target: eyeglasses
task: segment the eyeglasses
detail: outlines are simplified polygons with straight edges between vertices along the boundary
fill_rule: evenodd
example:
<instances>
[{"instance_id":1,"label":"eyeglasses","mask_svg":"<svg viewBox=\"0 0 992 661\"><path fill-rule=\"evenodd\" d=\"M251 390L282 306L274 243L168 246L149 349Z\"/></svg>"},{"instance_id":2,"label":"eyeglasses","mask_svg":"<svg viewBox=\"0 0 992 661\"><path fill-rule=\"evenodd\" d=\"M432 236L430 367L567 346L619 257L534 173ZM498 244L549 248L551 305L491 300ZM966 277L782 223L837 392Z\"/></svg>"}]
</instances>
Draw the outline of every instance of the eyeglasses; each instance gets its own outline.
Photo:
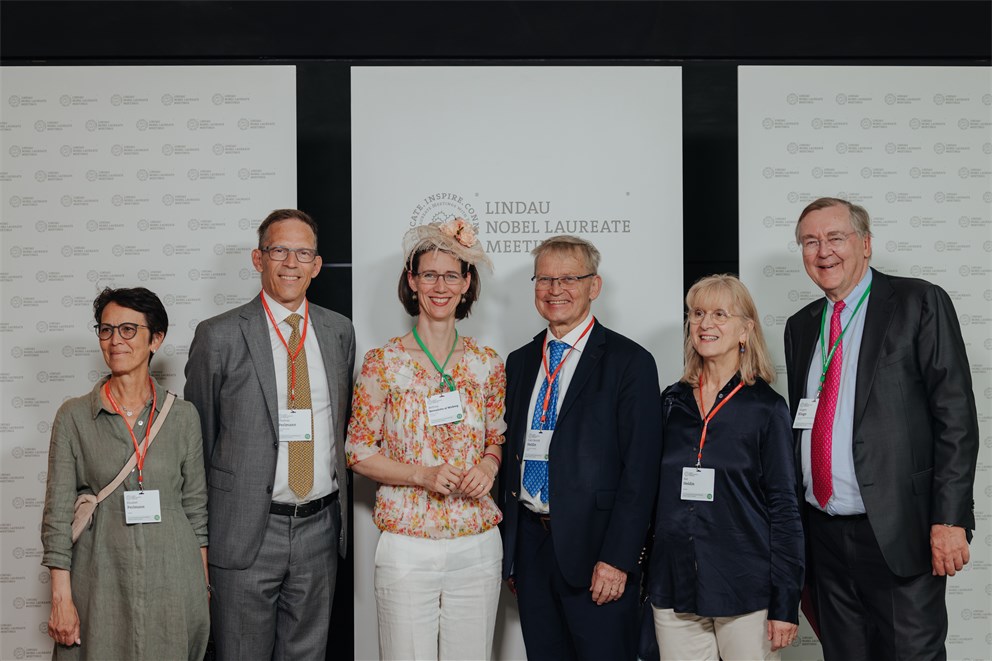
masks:
<instances>
[{"instance_id":1,"label":"eyeglasses","mask_svg":"<svg viewBox=\"0 0 992 661\"><path fill-rule=\"evenodd\" d=\"M461 283L464 276L456 272L446 272L442 274L431 271L427 271L413 274L423 283L429 285L433 285L437 283L438 279L443 279L447 285L457 285Z\"/></svg>"},{"instance_id":2,"label":"eyeglasses","mask_svg":"<svg viewBox=\"0 0 992 661\"><path fill-rule=\"evenodd\" d=\"M833 252L843 247L847 240L852 234L856 234L855 230L847 233L835 233L828 236L824 241ZM821 241L817 239L802 239L800 244L804 253L809 254L819 252L821 245Z\"/></svg>"},{"instance_id":3,"label":"eyeglasses","mask_svg":"<svg viewBox=\"0 0 992 661\"><path fill-rule=\"evenodd\" d=\"M561 288L569 290L577 288L581 281L596 275L595 273L590 273L585 275L579 276L569 275L557 277L541 276L534 276L530 279L535 283L536 290L547 290L552 288L555 282L558 282Z\"/></svg>"},{"instance_id":4,"label":"eyeglasses","mask_svg":"<svg viewBox=\"0 0 992 661\"><path fill-rule=\"evenodd\" d=\"M104 324L94 325L94 329L98 337L101 341L106 341L111 339L116 329L122 339L127 340L133 339L136 336L138 328L149 328L149 326L126 322L118 325Z\"/></svg>"},{"instance_id":5,"label":"eyeglasses","mask_svg":"<svg viewBox=\"0 0 992 661\"><path fill-rule=\"evenodd\" d=\"M268 254L270 258L276 261L285 261L290 253L294 253L298 262L303 263L310 263L314 261L317 255L317 250L310 248L300 248L294 249L282 246L271 246L266 248L260 248L261 252Z\"/></svg>"},{"instance_id":6,"label":"eyeglasses","mask_svg":"<svg viewBox=\"0 0 992 661\"><path fill-rule=\"evenodd\" d=\"M705 311L698 308L694 308L688 312L688 319L690 324L695 325L702 324L708 313L715 325L721 326L725 324L732 318L741 315L733 315L722 309L710 311Z\"/></svg>"}]
</instances>

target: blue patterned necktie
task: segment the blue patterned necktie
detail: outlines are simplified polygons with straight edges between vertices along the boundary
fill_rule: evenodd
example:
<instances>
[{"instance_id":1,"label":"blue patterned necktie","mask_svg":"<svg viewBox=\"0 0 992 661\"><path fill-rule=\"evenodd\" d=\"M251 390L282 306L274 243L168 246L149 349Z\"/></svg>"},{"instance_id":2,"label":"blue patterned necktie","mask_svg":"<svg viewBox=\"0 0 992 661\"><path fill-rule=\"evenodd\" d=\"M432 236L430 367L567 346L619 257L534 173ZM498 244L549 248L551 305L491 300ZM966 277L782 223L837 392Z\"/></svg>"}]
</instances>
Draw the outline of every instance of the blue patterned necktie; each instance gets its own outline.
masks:
<instances>
[{"instance_id":1,"label":"blue patterned necktie","mask_svg":"<svg viewBox=\"0 0 992 661\"><path fill-rule=\"evenodd\" d=\"M557 413L557 405L561 376L559 372L551 385L551 392L547 411L544 422L541 421L543 404L548 388L547 374L539 391L535 406L531 429L554 430L556 425ZM548 465L546 461L536 460L527 460L524 465L523 486L533 497L540 495L541 503L548 504ZM549 372L553 375L560 364L565 351L570 346L565 343L557 340L553 340L548 343L549 353Z\"/></svg>"}]
</instances>

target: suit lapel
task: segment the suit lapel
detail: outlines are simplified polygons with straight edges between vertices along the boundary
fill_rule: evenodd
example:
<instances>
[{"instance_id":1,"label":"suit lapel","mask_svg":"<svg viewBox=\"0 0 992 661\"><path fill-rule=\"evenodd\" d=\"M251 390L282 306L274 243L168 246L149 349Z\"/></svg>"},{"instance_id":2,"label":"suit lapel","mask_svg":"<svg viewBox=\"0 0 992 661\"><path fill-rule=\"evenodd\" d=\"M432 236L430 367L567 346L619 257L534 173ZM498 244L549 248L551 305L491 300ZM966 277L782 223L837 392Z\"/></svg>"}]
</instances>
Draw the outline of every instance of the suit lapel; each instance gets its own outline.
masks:
<instances>
[{"instance_id":1,"label":"suit lapel","mask_svg":"<svg viewBox=\"0 0 992 661\"><path fill-rule=\"evenodd\" d=\"M790 388L792 392L791 401L798 401L806 396L805 392L814 353L817 349L818 340L821 332L821 319L826 302L825 298L809 310L809 316L803 320L798 329L800 335L796 338L795 349L796 353L795 364L801 371L802 378L790 382Z\"/></svg>"},{"instance_id":2,"label":"suit lapel","mask_svg":"<svg viewBox=\"0 0 992 661\"><path fill-rule=\"evenodd\" d=\"M335 386L337 382L334 378L337 370L337 366L341 363L342 357L338 355L339 351L334 333L332 331L332 323L329 317L325 317L319 309L311 308L310 315L310 322L312 326L312 331L316 333L316 337L321 354L328 386L331 410L337 414L339 401L339 394Z\"/></svg>"},{"instance_id":3,"label":"suit lapel","mask_svg":"<svg viewBox=\"0 0 992 661\"><path fill-rule=\"evenodd\" d=\"M525 414L515 416L515 422L518 428L514 430L511 436L514 440L516 453L522 456L526 435L531 423L529 412L530 401L536 381L540 369L545 331L541 331L526 348L527 352L523 362L523 368L518 372L514 389L514 410L523 412Z\"/></svg>"},{"instance_id":4,"label":"suit lapel","mask_svg":"<svg viewBox=\"0 0 992 661\"><path fill-rule=\"evenodd\" d=\"M562 419L566 416L568 411L580 396L583 389L589 378L596 369L604 353L606 336L602 325L597 321L589 335L589 339L579 357L579 362L570 382L558 414L556 426L561 424Z\"/></svg>"},{"instance_id":5,"label":"suit lapel","mask_svg":"<svg viewBox=\"0 0 992 661\"><path fill-rule=\"evenodd\" d=\"M261 302L261 294L242 312L241 327L263 394L268 409L273 432L278 436L278 429L277 425L279 405L275 378L276 378L268 327L269 322Z\"/></svg>"},{"instance_id":6,"label":"suit lapel","mask_svg":"<svg viewBox=\"0 0 992 661\"><path fill-rule=\"evenodd\" d=\"M867 302L865 323L858 360L855 397L854 427L856 431L864 413L873 382L880 353L896 307L895 292L886 276L872 269L871 293Z\"/></svg>"}]
</instances>

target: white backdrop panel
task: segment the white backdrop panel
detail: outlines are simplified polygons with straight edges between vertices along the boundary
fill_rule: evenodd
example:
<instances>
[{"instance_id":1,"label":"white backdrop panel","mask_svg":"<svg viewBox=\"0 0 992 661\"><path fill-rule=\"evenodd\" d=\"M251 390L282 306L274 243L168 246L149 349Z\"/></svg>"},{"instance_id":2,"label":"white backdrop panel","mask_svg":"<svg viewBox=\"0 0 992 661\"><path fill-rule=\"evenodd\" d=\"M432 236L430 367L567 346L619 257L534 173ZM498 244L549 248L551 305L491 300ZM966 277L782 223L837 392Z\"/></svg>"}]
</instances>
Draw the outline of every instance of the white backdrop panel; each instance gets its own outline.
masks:
<instances>
[{"instance_id":1,"label":"white backdrop panel","mask_svg":"<svg viewBox=\"0 0 992 661\"><path fill-rule=\"evenodd\" d=\"M478 226L479 235L495 263L495 274L483 274L483 293L470 319L459 324L460 331L494 347L504 357L540 331L543 325L533 306L531 248L556 232L578 234L593 241L603 253L604 292L593 308L603 323L637 340L655 354L663 384L676 380L681 372L682 208L681 70L677 68L633 67L361 67L352 70L354 320L360 353L408 330L411 324L396 298L396 283L402 268L401 237L410 226L461 215ZM372 588L373 560L378 531L371 522L373 483L358 478L355 503L356 658L378 658L376 618ZM514 597L504 591L495 651L497 659L524 658Z\"/></svg>"},{"instance_id":2,"label":"white backdrop panel","mask_svg":"<svg viewBox=\"0 0 992 661\"><path fill-rule=\"evenodd\" d=\"M924 278L948 290L958 313L971 364L980 422L981 446L975 490L977 529L971 548L971 561L963 574L948 580L947 601L950 628L947 643L948 659L987 659L992 641L990 551L992 547L990 465L992 458L992 184L992 77L987 67L740 67L739 76L740 269L742 278L755 294L780 377L777 387L785 396L783 333L786 318L822 294L806 276L794 237L795 220L805 205L821 196L839 196L863 205L871 215L874 238L872 265L889 274ZM798 643L784 658L820 659L819 643L805 623Z\"/></svg>"},{"instance_id":3,"label":"white backdrop panel","mask_svg":"<svg viewBox=\"0 0 992 661\"><path fill-rule=\"evenodd\" d=\"M196 323L250 299L260 287L249 257L258 223L271 209L296 206L296 159L295 69L291 67L6 67L0 70L0 353L0 509L1 659L51 658L52 643L44 633L50 607L48 571L41 566L40 522L44 497L50 424L62 400L88 392L106 370L92 327L92 301L102 287L146 286L162 298L170 317L170 333L152 364L154 374L172 390L182 393L185 360Z\"/></svg>"}]
</instances>

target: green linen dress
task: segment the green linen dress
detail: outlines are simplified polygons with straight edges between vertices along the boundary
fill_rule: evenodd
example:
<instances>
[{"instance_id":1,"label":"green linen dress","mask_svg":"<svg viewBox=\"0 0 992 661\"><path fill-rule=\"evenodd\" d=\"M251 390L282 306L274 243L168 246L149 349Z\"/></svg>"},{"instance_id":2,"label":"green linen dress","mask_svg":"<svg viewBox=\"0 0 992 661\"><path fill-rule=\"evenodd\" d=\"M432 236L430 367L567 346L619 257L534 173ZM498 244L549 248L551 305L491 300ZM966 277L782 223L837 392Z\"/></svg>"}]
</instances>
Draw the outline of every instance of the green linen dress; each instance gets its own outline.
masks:
<instances>
[{"instance_id":1,"label":"green linen dress","mask_svg":"<svg viewBox=\"0 0 992 661\"><path fill-rule=\"evenodd\" d=\"M72 509L78 493L99 491L113 480L135 449L122 417L103 405L100 394L105 378L87 395L66 401L57 412L52 432L42 534L44 566L70 570L72 594L80 619L82 645L70 647L55 645L53 659L105 659L160 661L178 659L202 660L209 636L208 596L200 549L207 545L207 497L199 418L193 404L177 399L146 456L143 473L145 490L159 490L162 522L132 525L125 524L123 491L138 489L136 470L96 508L92 523L73 547L71 540ZM151 402L136 416L135 435L142 444ZM158 409L164 404L166 391L155 382Z\"/></svg>"}]
</instances>

